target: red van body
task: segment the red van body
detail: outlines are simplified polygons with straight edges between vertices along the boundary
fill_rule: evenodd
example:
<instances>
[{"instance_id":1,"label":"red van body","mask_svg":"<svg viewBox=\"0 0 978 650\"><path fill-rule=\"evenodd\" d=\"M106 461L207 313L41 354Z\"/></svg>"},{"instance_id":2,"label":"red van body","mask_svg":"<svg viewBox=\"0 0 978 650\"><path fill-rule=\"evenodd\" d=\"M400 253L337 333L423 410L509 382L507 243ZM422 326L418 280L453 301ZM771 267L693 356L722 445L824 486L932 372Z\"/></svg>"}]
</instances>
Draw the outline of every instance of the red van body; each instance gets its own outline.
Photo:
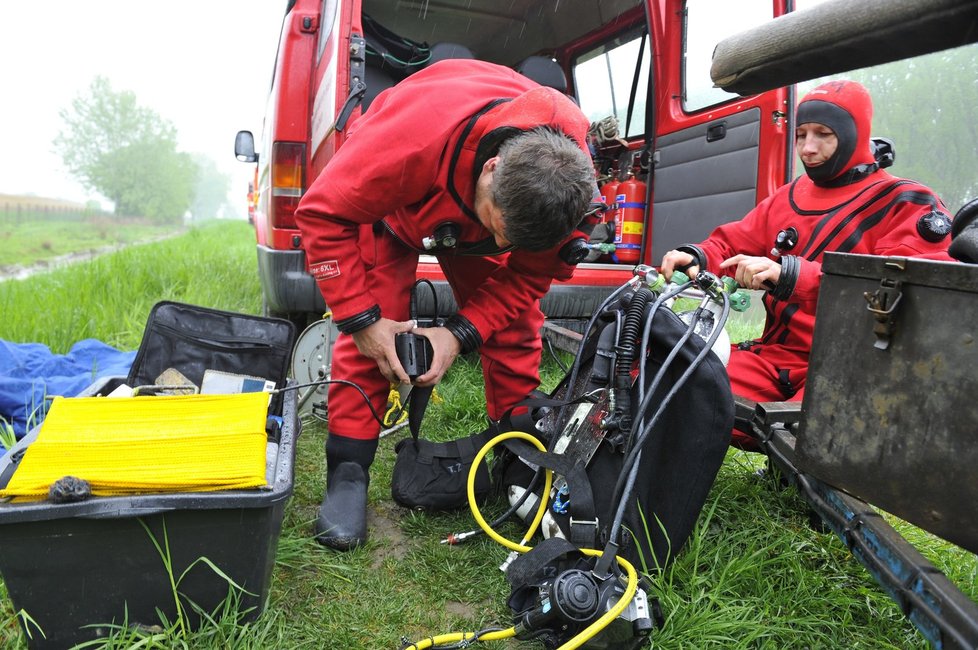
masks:
<instances>
[{"instance_id":1,"label":"red van body","mask_svg":"<svg viewBox=\"0 0 978 650\"><path fill-rule=\"evenodd\" d=\"M681 243L699 241L720 223L738 219L791 177L791 88L741 98L711 87L708 64L714 43L724 36L783 14L788 0L755 0L721 5L743 17L739 24L725 11L711 11L706 0L508 0L441 0L437 2L370 0L291 0L286 7L259 148L250 132L239 132L234 151L240 160L257 164L257 202L254 217L264 311L301 322L321 316L328 308L307 270L301 235L295 226L294 211L305 190L345 141L348 126L360 117L372 98L410 72L440 57L473 57L512 67L543 84L560 88L574 98L593 122L592 148L598 182L612 208L604 239L592 238L592 253L568 282L555 283L541 305L550 320L586 318L609 290L627 280L635 263L657 264L665 251ZM416 48L406 66L378 64L377 51L384 48L375 28ZM444 280L435 259L422 256L418 275L436 281ZM452 304L446 287L440 282L439 305Z\"/></svg>"}]
</instances>

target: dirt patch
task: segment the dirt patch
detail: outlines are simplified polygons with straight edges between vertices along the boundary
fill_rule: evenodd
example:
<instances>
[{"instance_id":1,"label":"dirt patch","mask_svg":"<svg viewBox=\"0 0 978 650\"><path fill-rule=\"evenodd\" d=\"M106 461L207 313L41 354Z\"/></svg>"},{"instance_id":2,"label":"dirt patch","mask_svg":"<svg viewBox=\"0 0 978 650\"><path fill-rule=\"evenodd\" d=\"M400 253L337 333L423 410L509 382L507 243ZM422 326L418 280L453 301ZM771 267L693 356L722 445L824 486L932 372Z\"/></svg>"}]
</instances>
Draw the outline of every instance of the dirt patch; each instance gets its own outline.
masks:
<instances>
[{"instance_id":1,"label":"dirt patch","mask_svg":"<svg viewBox=\"0 0 978 650\"><path fill-rule=\"evenodd\" d=\"M177 236L182 233L178 231L173 233L150 238L131 244L117 244L84 251L80 251L63 255L28 265L0 265L0 282L13 279L25 279L34 275L50 271L79 262L87 261L106 254L116 252L132 245L158 242Z\"/></svg>"},{"instance_id":2,"label":"dirt patch","mask_svg":"<svg viewBox=\"0 0 978 650\"><path fill-rule=\"evenodd\" d=\"M371 567L378 570L386 559L400 560L405 557L408 549L408 541L400 526L400 515L398 509L395 505L383 501L368 509L368 515L367 520L370 537L380 543L375 551Z\"/></svg>"},{"instance_id":3,"label":"dirt patch","mask_svg":"<svg viewBox=\"0 0 978 650\"><path fill-rule=\"evenodd\" d=\"M25 279L36 274L49 271L78 262L87 261L104 254L120 250L125 245L117 245L86 251L72 253L45 260L29 265L12 265L0 266L0 281L15 279Z\"/></svg>"},{"instance_id":4,"label":"dirt patch","mask_svg":"<svg viewBox=\"0 0 978 650\"><path fill-rule=\"evenodd\" d=\"M484 604L477 604L465 603L457 601L448 601L444 603L444 609L450 614L472 621L477 620L484 608Z\"/></svg>"}]
</instances>

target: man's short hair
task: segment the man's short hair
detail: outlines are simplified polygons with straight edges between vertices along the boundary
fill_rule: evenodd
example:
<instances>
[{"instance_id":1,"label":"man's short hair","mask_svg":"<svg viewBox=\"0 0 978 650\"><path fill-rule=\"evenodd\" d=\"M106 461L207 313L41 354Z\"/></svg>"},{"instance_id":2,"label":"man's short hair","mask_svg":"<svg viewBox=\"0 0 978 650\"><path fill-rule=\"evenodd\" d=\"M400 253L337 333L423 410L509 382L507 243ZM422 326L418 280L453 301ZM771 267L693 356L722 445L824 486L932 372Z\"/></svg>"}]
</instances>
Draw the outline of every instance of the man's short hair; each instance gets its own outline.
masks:
<instances>
[{"instance_id":1,"label":"man's short hair","mask_svg":"<svg viewBox=\"0 0 978 650\"><path fill-rule=\"evenodd\" d=\"M499 147L499 160L493 175L492 197L503 216L505 238L519 248L531 251L541 251L554 247L568 236L581 220L593 196L595 177L592 161L572 139L547 127L538 127L509 138Z\"/></svg>"}]
</instances>

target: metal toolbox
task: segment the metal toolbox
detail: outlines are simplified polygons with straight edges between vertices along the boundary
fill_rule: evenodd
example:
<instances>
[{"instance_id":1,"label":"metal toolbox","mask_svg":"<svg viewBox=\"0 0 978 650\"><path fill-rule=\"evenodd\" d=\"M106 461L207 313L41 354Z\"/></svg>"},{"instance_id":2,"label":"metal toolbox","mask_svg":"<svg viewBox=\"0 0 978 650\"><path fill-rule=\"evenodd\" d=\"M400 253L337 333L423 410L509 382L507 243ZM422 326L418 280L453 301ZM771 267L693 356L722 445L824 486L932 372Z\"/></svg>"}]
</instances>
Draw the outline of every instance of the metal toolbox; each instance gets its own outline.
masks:
<instances>
[{"instance_id":1,"label":"metal toolbox","mask_svg":"<svg viewBox=\"0 0 978 650\"><path fill-rule=\"evenodd\" d=\"M973 552L978 550L978 396L978 344L975 339L978 319L978 265L908 258L826 253L815 330L797 445L797 462L799 469Z\"/></svg>"}]
</instances>

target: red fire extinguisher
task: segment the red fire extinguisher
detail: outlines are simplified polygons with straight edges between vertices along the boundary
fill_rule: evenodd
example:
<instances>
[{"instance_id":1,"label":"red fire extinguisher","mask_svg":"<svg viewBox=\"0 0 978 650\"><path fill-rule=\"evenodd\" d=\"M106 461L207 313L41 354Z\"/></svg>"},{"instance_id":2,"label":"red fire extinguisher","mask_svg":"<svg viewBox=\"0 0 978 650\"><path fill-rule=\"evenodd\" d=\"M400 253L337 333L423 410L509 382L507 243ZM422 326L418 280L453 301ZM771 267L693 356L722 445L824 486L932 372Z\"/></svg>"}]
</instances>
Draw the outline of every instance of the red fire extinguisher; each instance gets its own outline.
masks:
<instances>
[{"instance_id":1,"label":"red fire extinguisher","mask_svg":"<svg viewBox=\"0 0 978 650\"><path fill-rule=\"evenodd\" d=\"M616 255L620 263L637 264L640 260L640 253L644 230L644 223L646 208L646 185L635 177L635 170L631 170L626 181L621 182L617 189L617 202L619 210L620 228L620 242L616 232Z\"/></svg>"},{"instance_id":2,"label":"red fire extinguisher","mask_svg":"<svg viewBox=\"0 0 978 650\"><path fill-rule=\"evenodd\" d=\"M614 232L613 243L617 245L621 239L621 228L620 209L618 206L618 190L620 183L617 169L613 169L610 175L610 179L602 185L601 190L603 201L608 208L604 216L604 221L610 229L609 233ZM609 257L609 255L604 255L602 259Z\"/></svg>"}]
</instances>

